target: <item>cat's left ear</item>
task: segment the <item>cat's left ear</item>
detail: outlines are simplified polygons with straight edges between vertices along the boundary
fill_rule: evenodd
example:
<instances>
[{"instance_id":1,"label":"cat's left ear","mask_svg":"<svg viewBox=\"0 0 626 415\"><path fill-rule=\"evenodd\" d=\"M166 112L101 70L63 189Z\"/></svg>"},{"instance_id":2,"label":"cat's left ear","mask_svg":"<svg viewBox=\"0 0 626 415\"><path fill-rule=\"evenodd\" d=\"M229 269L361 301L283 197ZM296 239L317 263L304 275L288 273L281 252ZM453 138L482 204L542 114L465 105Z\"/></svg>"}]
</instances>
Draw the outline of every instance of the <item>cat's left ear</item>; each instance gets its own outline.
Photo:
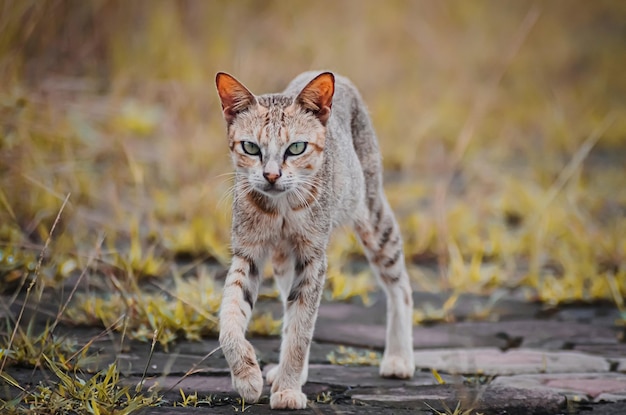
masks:
<instances>
[{"instance_id":1,"label":"cat's left ear","mask_svg":"<svg viewBox=\"0 0 626 415\"><path fill-rule=\"evenodd\" d=\"M329 72L324 72L308 83L296 98L296 102L306 110L312 112L320 121L325 126L330 116L334 91L334 87L335 79L333 74Z\"/></svg>"},{"instance_id":2,"label":"cat's left ear","mask_svg":"<svg viewBox=\"0 0 626 415\"><path fill-rule=\"evenodd\" d=\"M242 84L230 75L219 71L216 76L216 84L222 107L225 120L230 125L238 113L242 112L252 105L256 104L256 99L252 93Z\"/></svg>"}]
</instances>

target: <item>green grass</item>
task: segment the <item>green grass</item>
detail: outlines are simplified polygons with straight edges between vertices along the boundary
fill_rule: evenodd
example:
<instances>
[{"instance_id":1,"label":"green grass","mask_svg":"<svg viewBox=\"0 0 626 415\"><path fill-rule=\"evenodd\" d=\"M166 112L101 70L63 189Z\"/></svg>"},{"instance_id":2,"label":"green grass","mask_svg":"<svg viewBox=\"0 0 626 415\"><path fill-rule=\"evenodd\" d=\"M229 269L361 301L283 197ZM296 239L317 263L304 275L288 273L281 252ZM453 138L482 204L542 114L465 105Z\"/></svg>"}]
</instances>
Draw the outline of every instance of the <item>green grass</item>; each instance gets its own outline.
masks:
<instances>
[{"instance_id":1,"label":"green grass","mask_svg":"<svg viewBox=\"0 0 626 415\"><path fill-rule=\"evenodd\" d=\"M84 375L76 372L68 373L49 360L44 356L47 369L53 374L54 378L48 382L42 382L31 390L24 390L14 399L10 401L0 401L0 409L6 414L35 414L66 413L113 414L126 415L137 411L143 408L160 404L160 397L155 394L144 395L139 393L135 393L127 386L119 386L119 372L115 364L93 375L89 374ZM16 382L11 380L6 374L2 374L5 381L18 386Z\"/></svg>"},{"instance_id":2,"label":"green grass","mask_svg":"<svg viewBox=\"0 0 626 415\"><path fill-rule=\"evenodd\" d=\"M45 2L28 0L5 3L0 16L0 141L0 290L9 293L32 286L31 300L38 300L43 290L61 290L72 277L91 289L73 294L54 323L95 325L118 330L130 337L150 342L155 337L164 347L180 339L194 339L215 334L220 292L214 269L228 265L230 224L230 160L213 78L216 71L229 71L258 93L280 90L297 73L317 67L349 76L362 91L378 133L386 171L386 191L401 224L409 270L416 289L449 293L450 299L441 309L416 305L415 322L448 320L460 292L478 293L495 298L504 290L522 290L528 299L552 305L573 302L612 301L624 314L626 289L626 137L626 87L623 26L626 7L619 1L489 2L342 1L337 3L228 1L196 2ZM352 262L364 259L354 235L338 233L330 245L327 300L347 300L357 297L366 304L375 285L367 272L355 271ZM280 326L274 315L255 315L251 326L254 333L276 334ZM54 351L43 348L36 352L54 361ZM25 333L31 344L39 344L35 333ZM276 297L276 291L266 291L263 298ZM476 316L489 314L489 303Z\"/></svg>"}]
</instances>

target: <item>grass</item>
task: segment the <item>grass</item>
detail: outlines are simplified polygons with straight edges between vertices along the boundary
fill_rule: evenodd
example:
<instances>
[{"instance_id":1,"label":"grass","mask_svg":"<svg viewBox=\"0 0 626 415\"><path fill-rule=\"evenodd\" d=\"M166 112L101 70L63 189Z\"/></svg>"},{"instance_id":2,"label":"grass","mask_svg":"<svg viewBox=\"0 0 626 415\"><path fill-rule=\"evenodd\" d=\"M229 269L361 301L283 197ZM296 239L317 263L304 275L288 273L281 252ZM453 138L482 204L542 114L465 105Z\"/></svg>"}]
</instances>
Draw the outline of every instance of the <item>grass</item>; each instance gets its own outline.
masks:
<instances>
[{"instance_id":1,"label":"grass","mask_svg":"<svg viewBox=\"0 0 626 415\"><path fill-rule=\"evenodd\" d=\"M356 350L350 347L338 346L337 350L331 351L327 356L328 361L332 364L339 365L375 366L380 366L381 356L379 352L364 350Z\"/></svg>"},{"instance_id":2,"label":"grass","mask_svg":"<svg viewBox=\"0 0 626 415\"><path fill-rule=\"evenodd\" d=\"M442 402L441 404L443 408L443 412L431 407L430 407L434 414L439 415L482 415L482 412L477 412L472 409L463 409L461 404L459 401L456 406L452 409L446 404Z\"/></svg>"},{"instance_id":3,"label":"grass","mask_svg":"<svg viewBox=\"0 0 626 415\"><path fill-rule=\"evenodd\" d=\"M0 356L3 368L0 375L5 393L9 388L13 390L12 399L6 400L0 399L0 410L4 414L86 413L93 414L129 414L145 407L160 404L161 398L154 392L145 394L120 384L120 374L115 362L95 373L88 373L87 366L98 358L89 351L89 343L81 348L71 339L55 337L50 326L46 326L42 332L37 333L31 322L24 331L17 327L9 332L17 333L0 341ZM33 367L32 375L37 370L44 370L51 375L31 386L22 386L5 370L5 366Z\"/></svg>"},{"instance_id":4,"label":"grass","mask_svg":"<svg viewBox=\"0 0 626 415\"><path fill-rule=\"evenodd\" d=\"M16 398L7 402L0 400L0 409L7 414L37 414L62 413L117 414L124 415L132 413L149 406L160 404L160 399L157 394L147 395L133 393L128 386L119 386L119 371L114 363L94 375L83 376L77 373L67 373L45 357L47 369L56 377L49 382L39 384L32 390L24 391ZM12 383L18 386L14 380Z\"/></svg>"},{"instance_id":5,"label":"grass","mask_svg":"<svg viewBox=\"0 0 626 415\"><path fill-rule=\"evenodd\" d=\"M221 286L215 276L229 261L230 208L228 196L230 164L213 77L218 70L230 71L257 93L279 90L297 73L314 68L327 68L349 76L363 93L378 133L385 166L387 194L401 225L409 271L416 289L450 294L442 308L416 305L415 322L448 320L460 293L475 293L494 298L508 290L521 290L530 300L552 305L574 302L612 301L624 316L626 288L626 189L625 185L626 79L623 75L625 5L614 1L560 3L486 2L346 1L334 4L294 2L169 2L123 4L115 1L81 3L28 0L3 4L0 19L0 132L0 291L10 294L20 287L32 289L31 304L45 291L77 290L60 310L54 324L95 325L122 332L125 336L150 342L154 337L164 348L181 338L193 340L215 334ZM337 233L329 249L329 275L325 298L332 301L359 299L366 305L375 286L370 275L352 266L364 259L354 235ZM281 324L270 314L255 315L251 326L254 333L276 334ZM56 342L47 350L34 332L15 333L42 347L37 353L55 361ZM267 290L262 298L275 298L275 291ZM488 316L489 304L475 315Z\"/></svg>"}]
</instances>

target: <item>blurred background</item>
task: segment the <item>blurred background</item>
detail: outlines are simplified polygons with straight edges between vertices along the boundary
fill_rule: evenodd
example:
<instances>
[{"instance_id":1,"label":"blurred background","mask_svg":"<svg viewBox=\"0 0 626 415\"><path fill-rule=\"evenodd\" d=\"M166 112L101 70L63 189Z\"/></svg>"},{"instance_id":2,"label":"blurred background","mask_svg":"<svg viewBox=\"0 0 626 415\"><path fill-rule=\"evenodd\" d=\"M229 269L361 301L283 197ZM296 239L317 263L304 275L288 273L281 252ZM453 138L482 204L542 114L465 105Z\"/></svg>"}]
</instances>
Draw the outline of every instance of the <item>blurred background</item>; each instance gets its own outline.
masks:
<instances>
[{"instance_id":1,"label":"blurred background","mask_svg":"<svg viewBox=\"0 0 626 415\"><path fill-rule=\"evenodd\" d=\"M626 285L626 2L617 1L360 1L240 1L0 0L0 288L11 291L36 278L39 287L61 287L85 282L99 289L82 298L76 318L94 322L107 320L97 297L119 291L141 296L137 282L156 281L176 298L186 297L188 304L201 286L216 297L193 300L209 311L219 305L219 292L209 281L218 280L229 260L230 196L230 160L214 80L216 71L230 72L256 94L281 91L299 72L314 69L333 70L352 79L367 102L383 151L387 194L401 222L408 264L416 290L493 295L512 291L547 304L607 300L622 308ZM361 265L363 256L353 234L341 232L330 247L329 299L365 297L376 285ZM184 278L196 278L186 293L178 292ZM42 268L35 272L41 252Z\"/></svg>"}]
</instances>

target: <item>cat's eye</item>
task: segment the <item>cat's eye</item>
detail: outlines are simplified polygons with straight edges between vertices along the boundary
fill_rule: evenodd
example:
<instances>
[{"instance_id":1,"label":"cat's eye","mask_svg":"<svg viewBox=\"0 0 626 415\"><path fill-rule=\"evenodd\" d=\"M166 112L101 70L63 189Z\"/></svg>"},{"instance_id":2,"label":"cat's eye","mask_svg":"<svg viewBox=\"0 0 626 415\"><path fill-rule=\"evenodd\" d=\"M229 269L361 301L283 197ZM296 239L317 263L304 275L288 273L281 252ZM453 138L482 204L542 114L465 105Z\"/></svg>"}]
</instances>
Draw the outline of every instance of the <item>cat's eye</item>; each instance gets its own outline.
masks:
<instances>
[{"instance_id":1,"label":"cat's eye","mask_svg":"<svg viewBox=\"0 0 626 415\"><path fill-rule=\"evenodd\" d=\"M288 147L286 151L286 155L292 156L296 156L301 154L305 151L307 147L307 143L305 142L295 142Z\"/></svg>"},{"instance_id":2,"label":"cat's eye","mask_svg":"<svg viewBox=\"0 0 626 415\"><path fill-rule=\"evenodd\" d=\"M243 141L242 143L242 147L245 153L249 155L256 156L260 154L261 152L260 147L256 144L252 142L248 141Z\"/></svg>"}]
</instances>

